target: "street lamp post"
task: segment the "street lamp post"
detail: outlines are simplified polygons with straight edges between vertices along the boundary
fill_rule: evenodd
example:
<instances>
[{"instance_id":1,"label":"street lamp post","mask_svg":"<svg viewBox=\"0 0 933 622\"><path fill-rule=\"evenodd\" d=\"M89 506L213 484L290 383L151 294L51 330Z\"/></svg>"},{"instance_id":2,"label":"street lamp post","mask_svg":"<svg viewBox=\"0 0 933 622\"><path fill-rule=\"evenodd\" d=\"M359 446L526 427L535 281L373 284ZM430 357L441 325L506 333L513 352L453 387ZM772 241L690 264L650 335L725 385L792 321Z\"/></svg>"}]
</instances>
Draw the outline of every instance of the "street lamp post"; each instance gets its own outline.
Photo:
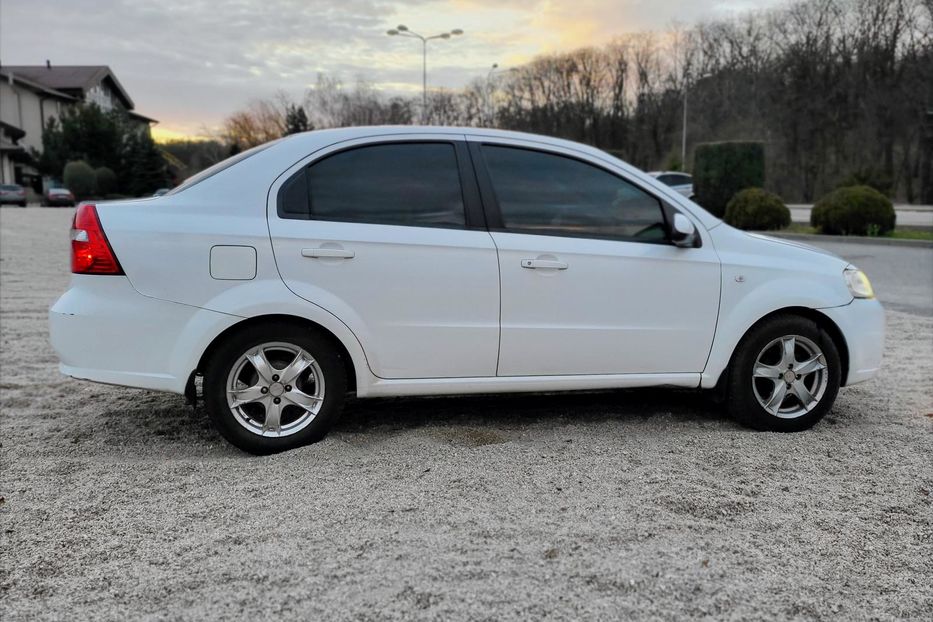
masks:
<instances>
[{"instance_id":1,"label":"street lamp post","mask_svg":"<svg viewBox=\"0 0 933 622\"><path fill-rule=\"evenodd\" d=\"M491 127L494 122L494 117L491 97L492 99L492 80L495 73L513 72L517 70L514 68L500 69L498 63L494 63L491 67L487 75L486 81L485 96L486 118L487 125Z\"/></svg>"},{"instance_id":2,"label":"street lamp post","mask_svg":"<svg viewBox=\"0 0 933 622\"><path fill-rule=\"evenodd\" d=\"M453 36L456 36L464 34L462 29L454 29L450 31L430 36L424 36L414 32L404 25L400 25L393 29L387 30L387 35L392 36L401 36L418 39L422 42L423 62L422 122L426 121L427 105L427 88L426 84L427 64L427 42L434 39L449 39Z\"/></svg>"}]
</instances>

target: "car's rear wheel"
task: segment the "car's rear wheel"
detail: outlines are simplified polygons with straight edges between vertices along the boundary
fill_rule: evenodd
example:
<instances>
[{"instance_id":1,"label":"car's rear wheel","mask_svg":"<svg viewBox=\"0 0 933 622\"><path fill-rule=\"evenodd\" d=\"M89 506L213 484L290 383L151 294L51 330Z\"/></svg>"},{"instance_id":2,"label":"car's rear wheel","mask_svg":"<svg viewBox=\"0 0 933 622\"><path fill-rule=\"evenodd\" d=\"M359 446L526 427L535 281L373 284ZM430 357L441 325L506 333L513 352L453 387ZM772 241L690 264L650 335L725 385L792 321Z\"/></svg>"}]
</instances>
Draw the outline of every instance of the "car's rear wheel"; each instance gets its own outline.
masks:
<instances>
[{"instance_id":1,"label":"car's rear wheel","mask_svg":"<svg viewBox=\"0 0 933 622\"><path fill-rule=\"evenodd\" d=\"M342 408L346 390L345 368L336 350L327 338L315 332L288 324L272 324L252 328L235 335L217 348L208 361L204 382L204 397L209 415L219 432L234 445L252 454L269 454L316 442L324 437Z\"/></svg>"},{"instance_id":2,"label":"car's rear wheel","mask_svg":"<svg viewBox=\"0 0 933 622\"><path fill-rule=\"evenodd\" d=\"M756 429L789 432L798 431L810 428L828 412L836 397L841 382L841 362L837 347L830 336L810 319L797 316L778 316L754 327L739 345L729 371L727 404L732 415L738 420Z\"/></svg>"}]
</instances>

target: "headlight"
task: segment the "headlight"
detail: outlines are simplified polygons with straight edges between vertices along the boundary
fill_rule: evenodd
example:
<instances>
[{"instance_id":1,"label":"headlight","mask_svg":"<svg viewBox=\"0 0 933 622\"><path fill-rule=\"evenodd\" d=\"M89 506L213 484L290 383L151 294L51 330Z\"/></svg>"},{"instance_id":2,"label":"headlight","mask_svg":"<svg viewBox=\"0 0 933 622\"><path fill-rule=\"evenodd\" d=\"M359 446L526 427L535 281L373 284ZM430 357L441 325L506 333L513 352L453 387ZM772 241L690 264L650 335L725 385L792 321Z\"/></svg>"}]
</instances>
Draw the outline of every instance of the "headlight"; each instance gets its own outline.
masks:
<instances>
[{"instance_id":1,"label":"headlight","mask_svg":"<svg viewBox=\"0 0 933 622\"><path fill-rule=\"evenodd\" d=\"M851 266L844 271L844 276L848 287L852 295L856 298L862 298L867 299L874 298L874 294L872 286L867 276L860 270Z\"/></svg>"}]
</instances>

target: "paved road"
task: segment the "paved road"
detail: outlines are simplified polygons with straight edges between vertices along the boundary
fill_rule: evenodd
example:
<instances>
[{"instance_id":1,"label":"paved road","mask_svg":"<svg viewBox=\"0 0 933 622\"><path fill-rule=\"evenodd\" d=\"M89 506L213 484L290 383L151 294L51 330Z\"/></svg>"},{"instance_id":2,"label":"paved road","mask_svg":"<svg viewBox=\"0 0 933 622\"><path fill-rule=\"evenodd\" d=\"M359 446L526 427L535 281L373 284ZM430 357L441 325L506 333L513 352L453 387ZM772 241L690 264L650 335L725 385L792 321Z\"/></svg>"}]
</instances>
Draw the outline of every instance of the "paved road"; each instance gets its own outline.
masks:
<instances>
[{"instance_id":1,"label":"paved road","mask_svg":"<svg viewBox=\"0 0 933 622\"><path fill-rule=\"evenodd\" d=\"M933 207L929 206L901 205L895 205L898 226L927 227L933 227ZM811 205L787 205L790 209L793 222L800 223L809 223L810 219Z\"/></svg>"},{"instance_id":2,"label":"paved road","mask_svg":"<svg viewBox=\"0 0 933 622\"><path fill-rule=\"evenodd\" d=\"M890 245L858 244L830 241L820 241L812 244L830 251L850 261L861 269L869 276L878 297L887 308L922 316L933 316L933 248L918 248Z\"/></svg>"}]
</instances>

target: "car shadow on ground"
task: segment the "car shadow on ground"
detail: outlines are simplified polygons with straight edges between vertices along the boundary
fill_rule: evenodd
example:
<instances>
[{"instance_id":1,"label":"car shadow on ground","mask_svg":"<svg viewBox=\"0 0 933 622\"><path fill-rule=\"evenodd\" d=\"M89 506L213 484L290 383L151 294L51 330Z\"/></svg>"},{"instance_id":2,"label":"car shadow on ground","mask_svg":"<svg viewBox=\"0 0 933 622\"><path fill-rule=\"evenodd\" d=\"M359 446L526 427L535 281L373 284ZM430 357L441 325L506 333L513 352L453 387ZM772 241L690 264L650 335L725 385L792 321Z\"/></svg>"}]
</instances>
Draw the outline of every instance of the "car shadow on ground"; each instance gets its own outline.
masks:
<instances>
[{"instance_id":1,"label":"car shadow on ground","mask_svg":"<svg viewBox=\"0 0 933 622\"><path fill-rule=\"evenodd\" d=\"M449 428L469 432L452 436L453 442L475 445L491 444L507 437L498 435L519 428L526 434L558 428L617 421L623 424L642 424L663 416L667 423L712 423L732 425L725 413L707 394L689 390L665 389L628 389L581 392L361 399L350 398L333 429L334 435L366 441L399 434ZM124 446L128 441L152 448L171 449L172 453L203 452L207 443L225 454L244 455L225 442L213 428L202 403L195 408L185 404L183 398L156 393L128 391L111 400L111 406L99 414L105 426L96 425L90 429L76 421L67 432L72 443L95 442L106 446Z\"/></svg>"},{"instance_id":2,"label":"car shadow on ground","mask_svg":"<svg viewBox=\"0 0 933 622\"><path fill-rule=\"evenodd\" d=\"M397 429L411 429L425 426L462 425L508 427L567 422L582 423L596 423L614 419L632 419L645 420L660 415L669 415L681 420L699 419L724 421L727 417L708 395L695 391L651 389L578 392L397 398L349 399L344 414L334 428L338 432L356 433L387 425Z\"/></svg>"}]
</instances>

